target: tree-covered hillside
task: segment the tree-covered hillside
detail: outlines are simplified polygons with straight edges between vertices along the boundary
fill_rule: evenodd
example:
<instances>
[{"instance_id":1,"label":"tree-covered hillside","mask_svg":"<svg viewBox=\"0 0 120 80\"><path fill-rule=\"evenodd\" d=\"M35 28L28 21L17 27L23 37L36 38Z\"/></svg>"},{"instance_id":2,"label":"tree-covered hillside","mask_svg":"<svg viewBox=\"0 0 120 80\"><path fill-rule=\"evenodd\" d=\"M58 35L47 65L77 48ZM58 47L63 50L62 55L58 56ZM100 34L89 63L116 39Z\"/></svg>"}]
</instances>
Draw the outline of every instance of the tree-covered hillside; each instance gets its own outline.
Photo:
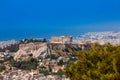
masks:
<instances>
[{"instance_id":1,"label":"tree-covered hillside","mask_svg":"<svg viewBox=\"0 0 120 80\"><path fill-rule=\"evenodd\" d=\"M65 73L68 78L69 76L71 80L120 80L120 46L113 46L109 44L108 44L104 46L102 46L95 44L91 49L84 51L79 51L77 56L78 58L78 60L70 65L70 66L66 68Z\"/></svg>"}]
</instances>

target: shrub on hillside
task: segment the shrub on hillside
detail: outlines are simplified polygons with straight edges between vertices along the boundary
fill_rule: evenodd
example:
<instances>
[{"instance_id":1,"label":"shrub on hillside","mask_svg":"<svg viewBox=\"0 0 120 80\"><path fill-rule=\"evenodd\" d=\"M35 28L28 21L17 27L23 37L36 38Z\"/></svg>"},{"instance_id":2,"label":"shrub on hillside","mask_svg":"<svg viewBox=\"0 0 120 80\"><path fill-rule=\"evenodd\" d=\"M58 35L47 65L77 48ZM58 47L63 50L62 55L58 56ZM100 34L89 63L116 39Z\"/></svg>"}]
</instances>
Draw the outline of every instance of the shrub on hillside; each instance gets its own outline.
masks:
<instances>
[{"instance_id":1,"label":"shrub on hillside","mask_svg":"<svg viewBox=\"0 0 120 80\"><path fill-rule=\"evenodd\" d=\"M105 45L106 46L102 46L95 44L97 45L94 45L91 49L84 51L79 51L77 56L78 58L78 60L73 63L68 67L66 68L65 72L66 76L70 78L72 80L120 80L120 46L113 46L109 44Z\"/></svg>"},{"instance_id":2,"label":"shrub on hillside","mask_svg":"<svg viewBox=\"0 0 120 80\"><path fill-rule=\"evenodd\" d=\"M38 63L38 61L36 59L32 58L28 61L14 61L14 59L11 63L11 66L13 67L17 67L15 68L26 70L37 69Z\"/></svg>"}]
</instances>

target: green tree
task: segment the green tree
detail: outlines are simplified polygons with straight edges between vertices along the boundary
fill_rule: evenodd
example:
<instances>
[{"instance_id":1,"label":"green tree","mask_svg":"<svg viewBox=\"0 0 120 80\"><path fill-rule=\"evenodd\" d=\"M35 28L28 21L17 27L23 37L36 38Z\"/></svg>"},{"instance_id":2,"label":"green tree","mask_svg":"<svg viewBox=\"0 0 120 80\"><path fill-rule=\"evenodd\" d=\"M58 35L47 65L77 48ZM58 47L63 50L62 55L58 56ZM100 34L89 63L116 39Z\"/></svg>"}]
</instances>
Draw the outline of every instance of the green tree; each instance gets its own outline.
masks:
<instances>
[{"instance_id":1,"label":"green tree","mask_svg":"<svg viewBox=\"0 0 120 80\"><path fill-rule=\"evenodd\" d=\"M37 69L38 63L37 59L32 58L28 61L16 61L12 60L11 62L11 66L15 67L19 69L29 70L33 69Z\"/></svg>"},{"instance_id":2,"label":"green tree","mask_svg":"<svg viewBox=\"0 0 120 80\"><path fill-rule=\"evenodd\" d=\"M62 70L58 70L57 75L61 75L60 76L64 75L64 72Z\"/></svg>"},{"instance_id":3,"label":"green tree","mask_svg":"<svg viewBox=\"0 0 120 80\"><path fill-rule=\"evenodd\" d=\"M50 54L50 58L52 59L56 59L56 55L54 54Z\"/></svg>"},{"instance_id":4,"label":"green tree","mask_svg":"<svg viewBox=\"0 0 120 80\"><path fill-rule=\"evenodd\" d=\"M40 74L41 73L45 75L49 75L51 73L49 71L45 70L40 70Z\"/></svg>"},{"instance_id":5,"label":"green tree","mask_svg":"<svg viewBox=\"0 0 120 80\"><path fill-rule=\"evenodd\" d=\"M58 63L58 65L62 66L64 64L63 60L60 60Z\"/></svg>"},{"instance_id":6,"label":"green tree","mask_svg":"<svg viewBox=\"0 0 120 80\"><path fill-rule=\"evenodd\" d=\"M1 65L0 66L0 71L1 73L4 69L5 71L5 66Z\"/></svg>"},{"instance_id":7,"label":"green tree","mask_svg":"<svg viewBox=\"0 0 120 80\"><path fill-rule=\"evenodd\" d=\"M65 72L66 76L70 78L72 80L120 80L120 46L113 46L109 44L104 45L106 46L101 46L97 44L95 44L91 49L84 51L79 51L77 56L78 58L79 59L66 68Z\"/></svg>"}]
</instances>

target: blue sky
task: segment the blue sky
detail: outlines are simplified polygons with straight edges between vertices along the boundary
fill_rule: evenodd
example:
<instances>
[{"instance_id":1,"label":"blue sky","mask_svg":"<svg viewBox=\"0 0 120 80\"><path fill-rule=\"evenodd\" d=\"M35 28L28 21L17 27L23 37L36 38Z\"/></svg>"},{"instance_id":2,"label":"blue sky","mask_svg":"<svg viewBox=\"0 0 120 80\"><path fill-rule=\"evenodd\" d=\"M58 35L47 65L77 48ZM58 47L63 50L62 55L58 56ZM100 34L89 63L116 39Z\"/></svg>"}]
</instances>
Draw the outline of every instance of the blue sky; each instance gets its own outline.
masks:
<instances>
[{"instance_id":1,"label":"blue sky","mask_svg":"<svg viewBox=\"0 0 120 80\"><path fill-rule=\"evenodd\" d=\"M87 32L108 31L119 31L120 29L120 0L0 0L0 40L9 39L21 39L25 37L43 37L48 38L53 35L73 35L73 36L82 34Z\"/></svg>"}]
</instances>

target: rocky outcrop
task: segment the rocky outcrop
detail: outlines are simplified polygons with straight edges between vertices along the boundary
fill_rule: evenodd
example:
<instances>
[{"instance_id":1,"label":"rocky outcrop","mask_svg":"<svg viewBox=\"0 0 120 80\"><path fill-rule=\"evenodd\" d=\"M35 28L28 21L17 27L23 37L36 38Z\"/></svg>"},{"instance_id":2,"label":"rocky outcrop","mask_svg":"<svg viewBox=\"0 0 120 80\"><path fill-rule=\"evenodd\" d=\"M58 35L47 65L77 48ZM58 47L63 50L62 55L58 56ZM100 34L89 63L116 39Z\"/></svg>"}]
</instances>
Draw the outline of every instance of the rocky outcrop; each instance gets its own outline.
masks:
<instances>
[{"instance_id":1,"label":"rocky outcrop","mask_svg":"<svg viewBox=\"0 0 120 80\"><path fill-rule=\"evenodd\" d=\"M33 57L36 58L40 57L45 58L48 54L48 49L47 45L44 45L44 46L35 51L34 50Z\"/></svg>"},{"instance_id":2,"label":"rocky outcrop","mask_svg":"<svg viewBox=\"0 0 120 80\"><path fill-rule=\"evenodd\" d=\"M34 58L40 58L38 57L45 58L48 54L48 50L47 43L36 43L38 44L34 43L31 43L27 44L22 44L21 43L20 48L17 52L14 57L15 60L20 60L18 59L23 60L25 60L32 56Z\"/></svg>"},{"instance_id":3,"label":"rocky outcrop","mask_svg":"<svg viewBox=\"0 0 120 80\"><path fill-rule=\"evenodd\" d=\"M81 44L77 44L65 43L66 44L60 43L51 43L47 42L45 43L34 43L22 44L19 46L19 50L17 52L14 57L15 60L20 60L18 59L22 60L20 59L25 60L29 58L29 57L38 58L42 58L42 59L46 58L50 56L50 54L54 54L58 55L56 54L66 56L67 55L74 54L75 51L80 50L81 50L82 46ZM82 45L85 47L90 47L87 45Z\"/></svg>"}]
</instances>

